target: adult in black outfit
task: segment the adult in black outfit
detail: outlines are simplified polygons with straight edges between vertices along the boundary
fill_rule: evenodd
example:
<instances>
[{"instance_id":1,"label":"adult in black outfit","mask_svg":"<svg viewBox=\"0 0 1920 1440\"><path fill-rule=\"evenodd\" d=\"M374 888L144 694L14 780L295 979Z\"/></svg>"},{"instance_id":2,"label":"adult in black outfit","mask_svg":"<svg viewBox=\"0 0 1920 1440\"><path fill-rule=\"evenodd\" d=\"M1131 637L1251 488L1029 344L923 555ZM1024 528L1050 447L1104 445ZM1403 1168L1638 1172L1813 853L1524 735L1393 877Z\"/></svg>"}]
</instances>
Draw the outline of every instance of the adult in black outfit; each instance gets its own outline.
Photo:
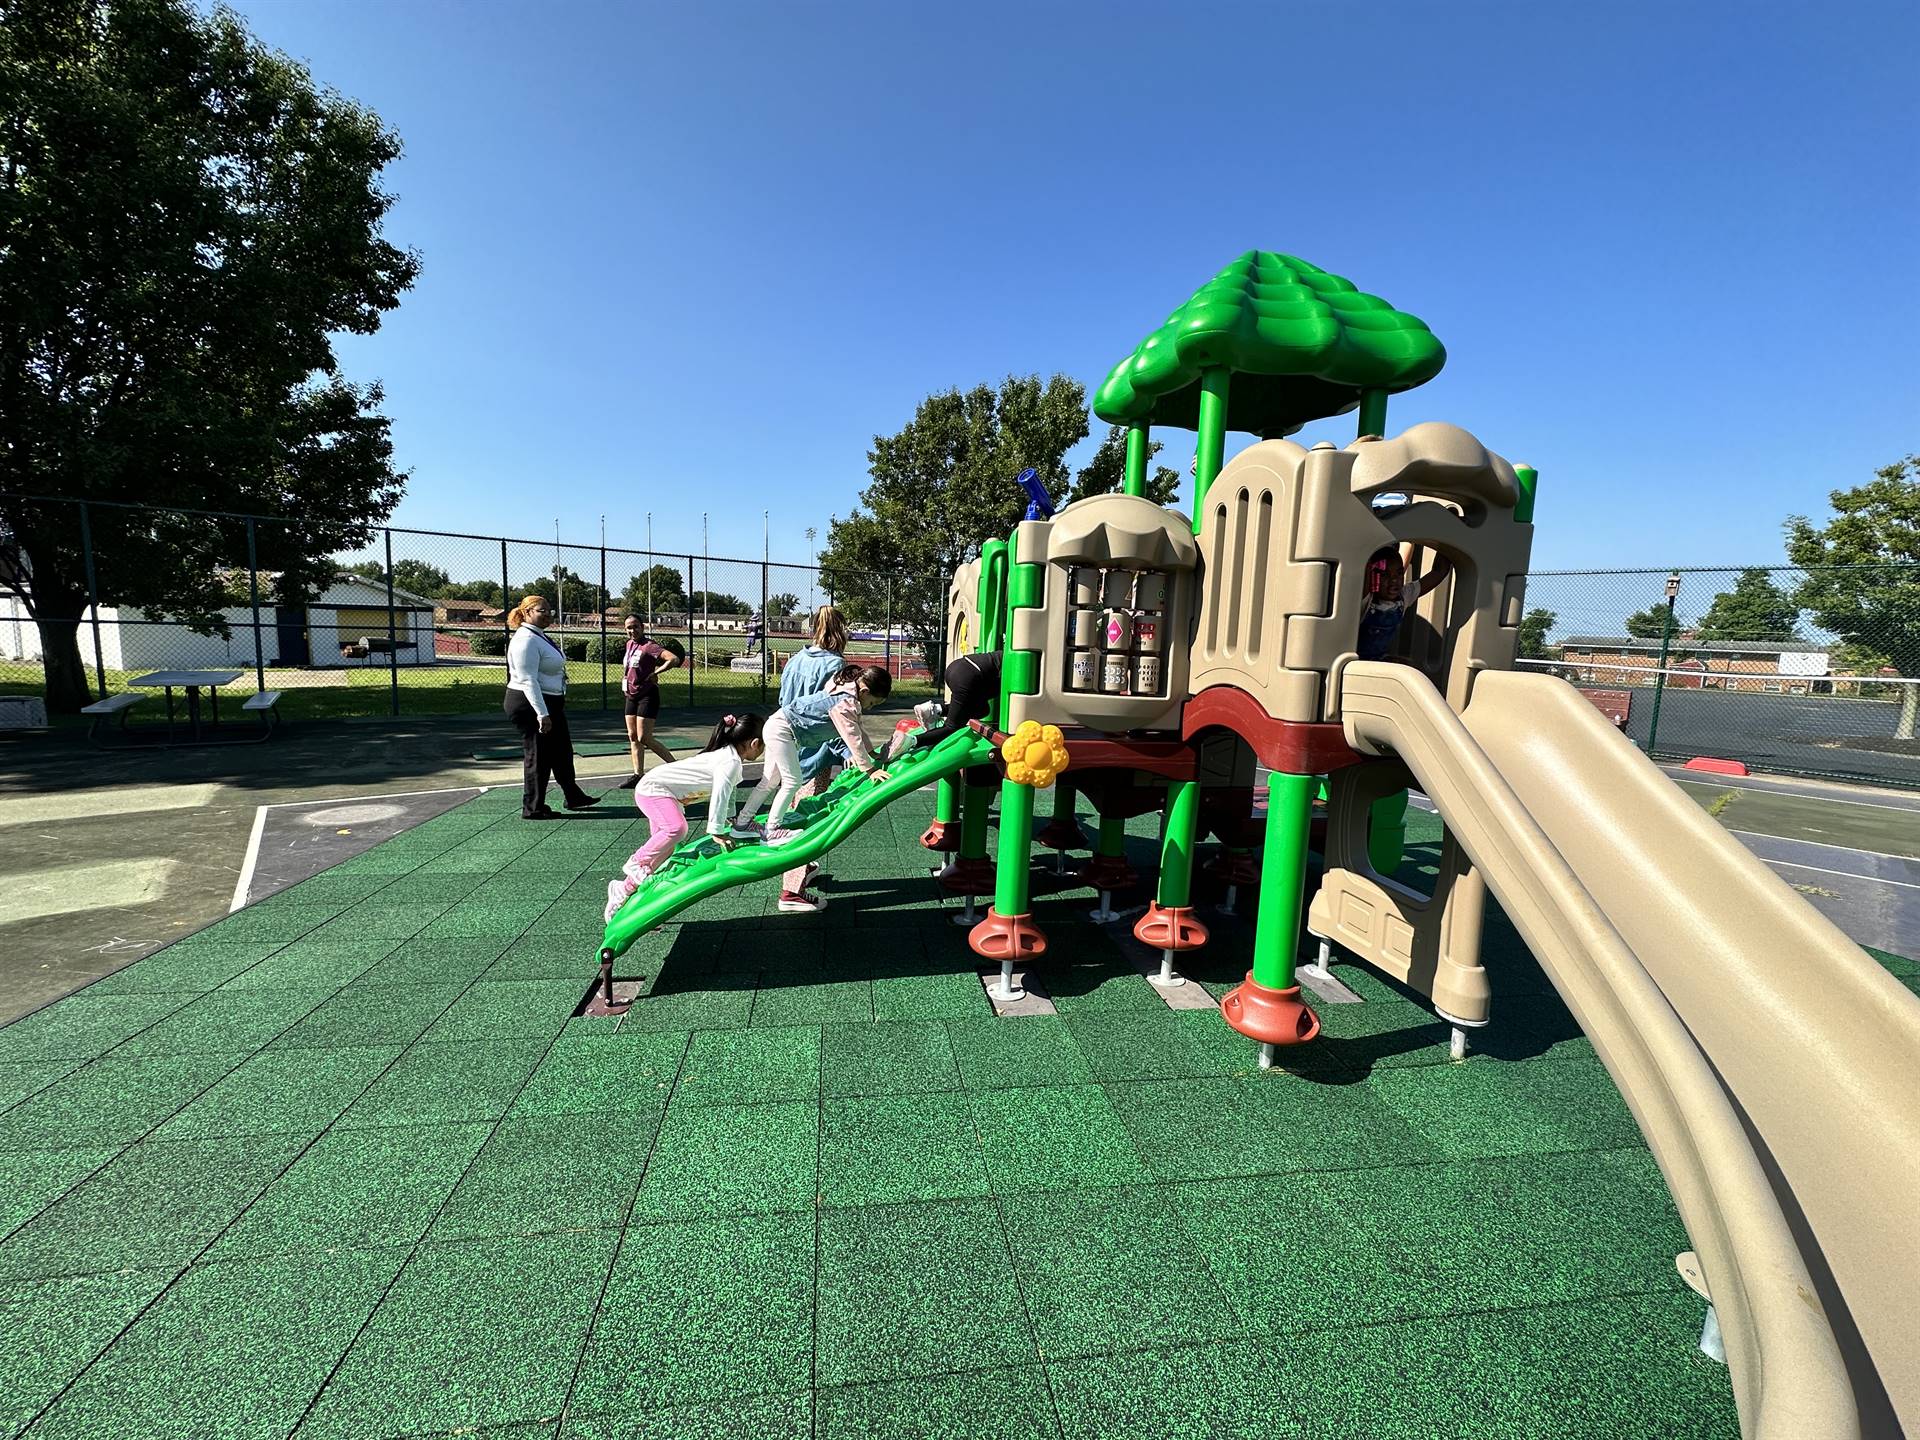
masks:
<instances>
[{"instance_id":1,"label":"adult in black outfit","mask_svg":"<svg viewBox=\"0 0 1920 1440\"><path fill-rule=\"evenodd\" d=\"M1002 657L999 651L963 655L950 662L942 675L949 697L937 724L927 725L922 740L922 745L933 746L956 732L969 722L986 719L998 697L1002 682ZM998 783L999 773L991 766L976 766L964 772L964 783L971 787L992 786Z\"/></svg>"},{"instance_id":2,"label":"adult in black outfit","mask_svg":"<svg viewBox=\"0 0 1920 1440\"><path fill-rule=\"evenodd\" d=\"M508 624L513 633L507 652L508 680L503 709L521 736L523 747L523 819L558 818L545 800L549 777L558 782L569 810L582 810L598 802L599 797L583 790L576 781L571 738L565 710L566 662L559 645L544 633L553 611L543 596L528 595L509 613Z\"/></svg>"}]
</instances>

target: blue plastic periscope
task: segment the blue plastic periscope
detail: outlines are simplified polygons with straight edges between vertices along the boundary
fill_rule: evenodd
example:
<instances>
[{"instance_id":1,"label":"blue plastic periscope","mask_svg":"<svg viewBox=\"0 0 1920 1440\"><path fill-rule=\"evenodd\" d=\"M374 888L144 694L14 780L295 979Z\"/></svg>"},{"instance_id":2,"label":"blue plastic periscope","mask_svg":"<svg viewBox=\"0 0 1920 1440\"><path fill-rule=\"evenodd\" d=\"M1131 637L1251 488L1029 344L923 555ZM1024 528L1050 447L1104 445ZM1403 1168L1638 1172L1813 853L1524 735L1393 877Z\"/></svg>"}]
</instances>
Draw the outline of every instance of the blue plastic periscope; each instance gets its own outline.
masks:
<instances>
[{"instance_id":1,"label":"blue plastic periscope","mask_svg":"<svg viewBox=\"0 0 1920 1440\"><path fill-rule=\"evenodd\" d=\"M1015 483L1025 489L1030 500L1023 520L1030 521L1049 519L1055 514L1055 507L1044 485L1039 479L1035 468L1029 467L1017 475Z\"/></svg>"}]
</instances>

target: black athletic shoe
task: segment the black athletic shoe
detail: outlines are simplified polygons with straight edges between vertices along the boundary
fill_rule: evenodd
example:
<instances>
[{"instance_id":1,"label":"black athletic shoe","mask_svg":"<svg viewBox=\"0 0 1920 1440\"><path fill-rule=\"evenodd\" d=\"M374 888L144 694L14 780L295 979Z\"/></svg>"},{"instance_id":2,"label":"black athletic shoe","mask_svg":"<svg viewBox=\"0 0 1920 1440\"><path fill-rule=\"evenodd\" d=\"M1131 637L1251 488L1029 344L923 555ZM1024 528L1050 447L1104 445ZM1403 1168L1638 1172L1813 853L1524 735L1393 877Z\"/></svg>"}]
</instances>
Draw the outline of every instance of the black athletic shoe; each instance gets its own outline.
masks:
<instances>
[{"instance_id":1,"label":"black athletic shoe","mask_svg":"<svg viewBox=\"0 0 1920 1440\"><path fill-rule=\"evenodd\" d=\"M642 777L637 773L631 775L619 783L616 788L622 790L631 790L636 788Z\"/></svg>"},{"instance_id":2,"label":"black athletic shoe","mask_svg":"<svg viewBox=\"0 0 1920 1440\"><path fill-rule=\"evenodd\" d=\"M583 791L579 795L566 801L566 808L570 811L577 811L586 809L598 804L601 796Z\"/></svg>"},{"instance_id":3,"label":"black athletic shoe","mask_svg":"<svg viewBox=\"0 0 1920 1440\"><path fill-rule=\"evenodd\" d=\"M533 820L542 820L560 818L559 813L550 807L543 804L537 809L531 813L523 812L522 819Z\"/></svg>"}]
</instances>

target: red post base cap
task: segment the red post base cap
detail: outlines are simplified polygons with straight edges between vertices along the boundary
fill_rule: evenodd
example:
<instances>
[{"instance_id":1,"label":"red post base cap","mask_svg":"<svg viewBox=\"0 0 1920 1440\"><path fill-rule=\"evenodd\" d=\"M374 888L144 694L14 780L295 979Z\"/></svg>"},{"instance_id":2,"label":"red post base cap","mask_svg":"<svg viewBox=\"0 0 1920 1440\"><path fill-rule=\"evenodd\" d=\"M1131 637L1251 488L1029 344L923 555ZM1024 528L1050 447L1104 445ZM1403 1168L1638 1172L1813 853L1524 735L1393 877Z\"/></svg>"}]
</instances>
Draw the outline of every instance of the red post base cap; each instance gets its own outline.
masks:
<instances>
[{"instance_id":1,"label":"red post base cap","mask_svg":"<svg viewBox=\"0 0 1920 1440\"><path fill-rule=\"evenodd\" d=\"M1163 907L1156 902L1149 905L1147 911L1135 925L1133 933L1138 940L1154 949L1179 952L1203 948L1210 938L1205 925L1196 918L1191 907Z\"/></svg>"},{"instance_id":2,"label":"red post base cap","mask_svg":"<svg viewBox=\"0 0 1920 1440\"><path fill-rule=\"evenodd\" d=\"M1234 989L1221 1003L1222 1016L1234 1030L1262 1043L1281 1045L1301 1044L1313 1040L1320 1032L1320 1022L1316 1014L1301 999L1300 986L1276 989L1257 984L1250 971L1242 984Z\"/></svg>"},{"instance_id":3,"label":"red post base cap","mask_svg":"<svg viewBox=\"0 0 1920 1440\"><path fill-rule=\"evenodd\" d=\"M1047 947L1046 936L1030 915L1005 916L993 910L969 932L969 941L974 952L984 958L996 962L1029 959L1042 955Z\"/></svg>"}]
</instances>

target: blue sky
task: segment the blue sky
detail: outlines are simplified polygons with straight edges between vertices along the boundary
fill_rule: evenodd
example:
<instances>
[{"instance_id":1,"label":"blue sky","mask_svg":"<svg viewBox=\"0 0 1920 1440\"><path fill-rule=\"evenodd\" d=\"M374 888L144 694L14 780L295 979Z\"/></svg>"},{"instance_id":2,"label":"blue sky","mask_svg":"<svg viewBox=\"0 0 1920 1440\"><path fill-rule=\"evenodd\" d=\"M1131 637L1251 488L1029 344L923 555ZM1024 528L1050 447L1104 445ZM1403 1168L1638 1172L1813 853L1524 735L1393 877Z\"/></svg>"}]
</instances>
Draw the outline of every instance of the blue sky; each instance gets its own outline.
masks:
<instances>
[{"instance_id":1,"label":"blue sky","mask_svg":"<svg viewBox=\"0 0 1920 1440\"><path fill-rule=\"evenodd\" d=\"M697 550L708 511L713 553L759 556L765 508L776 559L805 557L804 531L855 505L872 436L899 428L927 392L1017 373L1064 371L1089 387L1217 268L1252 246L1298 253L1427 320L1451 355L1441 377L1392 404L1389 429L1445 418L1542 472L1535 568L1777 560L1781 519L1916 448L1920 147L1912 121L1911 61L1920 33L1915 6L1390 5L1022 6L505 4L495 0L246 0L238 6L261 39L309 62L318 79L373 108L404 137L388 234L423 255L423 278L378 335L339 346L348 374L385 381L400 463L413 472L399 524L587 540L632 544ZM1185 470L1192 437L1169 431L1166 458ZM1302 439L1352 437L1345 418L1309 428Z\"/></svg>"}]
</instances>

